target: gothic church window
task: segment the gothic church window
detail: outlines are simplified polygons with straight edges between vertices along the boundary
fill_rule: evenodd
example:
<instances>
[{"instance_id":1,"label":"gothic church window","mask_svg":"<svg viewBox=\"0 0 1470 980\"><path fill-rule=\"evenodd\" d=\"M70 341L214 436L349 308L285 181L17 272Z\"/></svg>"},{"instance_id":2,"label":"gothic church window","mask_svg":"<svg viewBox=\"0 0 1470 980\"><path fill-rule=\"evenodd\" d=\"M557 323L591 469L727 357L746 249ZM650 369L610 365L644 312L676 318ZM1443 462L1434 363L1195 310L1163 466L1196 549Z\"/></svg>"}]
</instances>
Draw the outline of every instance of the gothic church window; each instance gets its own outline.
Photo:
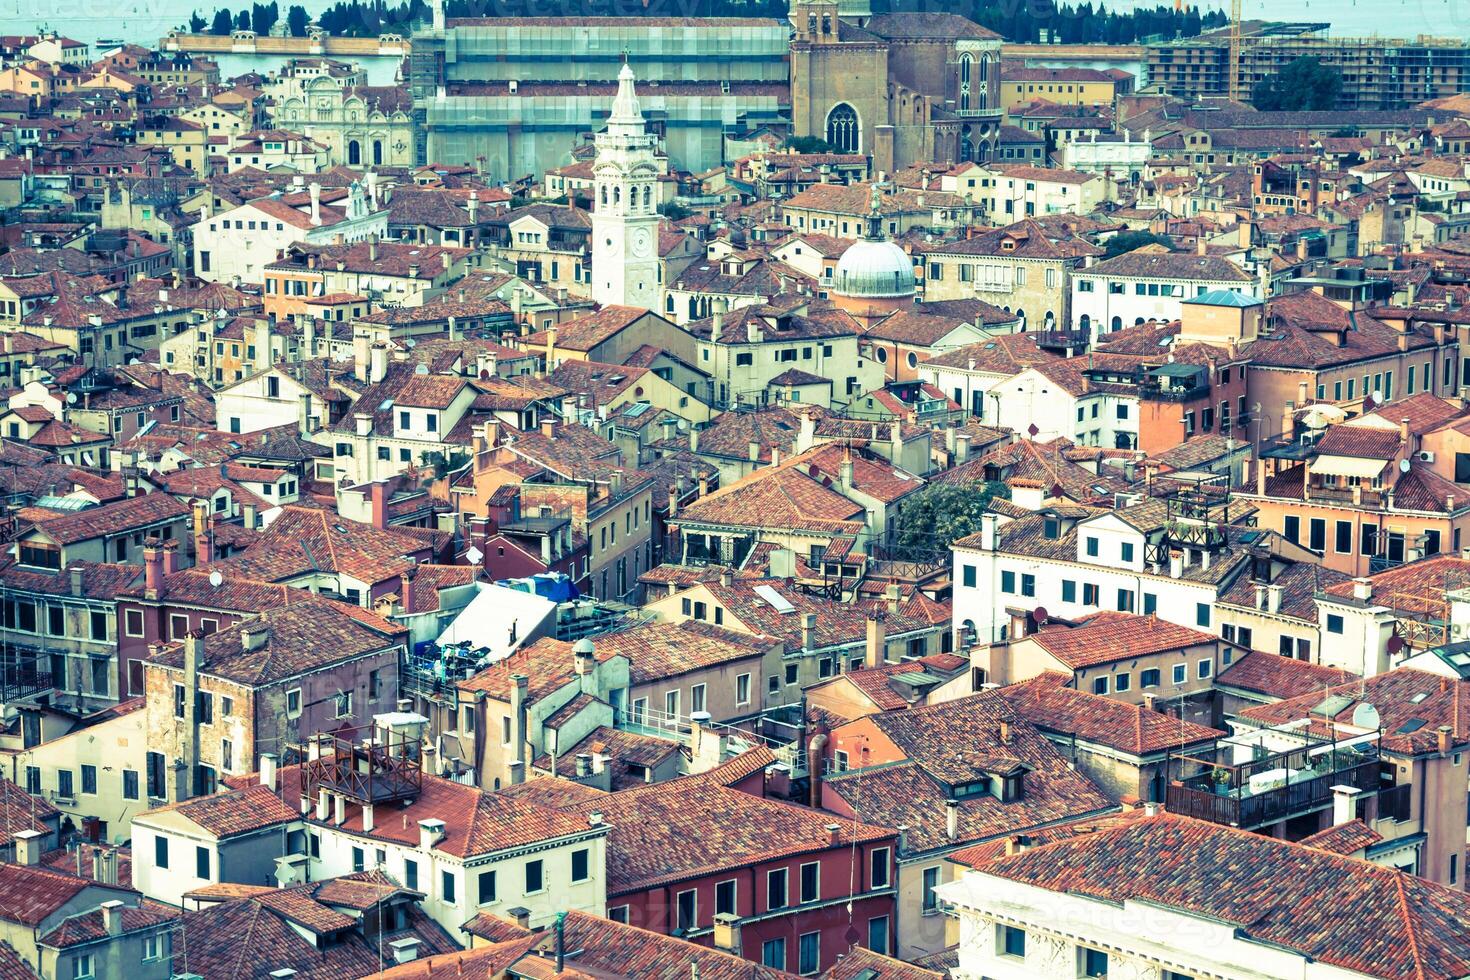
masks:
<instances>
[{"instance_id":1,"label":"gothic church window","mask_svg":"<svg viewBox=\"0 0 1470 980\"><path fill-rule=\"evenodd\" d=\"M860 132L857 114L851 105L844 103L836 106L829 112L826 128L826 141L834 146L840 153L856 153L860 151Z\"/></svg>"}]
</instances>

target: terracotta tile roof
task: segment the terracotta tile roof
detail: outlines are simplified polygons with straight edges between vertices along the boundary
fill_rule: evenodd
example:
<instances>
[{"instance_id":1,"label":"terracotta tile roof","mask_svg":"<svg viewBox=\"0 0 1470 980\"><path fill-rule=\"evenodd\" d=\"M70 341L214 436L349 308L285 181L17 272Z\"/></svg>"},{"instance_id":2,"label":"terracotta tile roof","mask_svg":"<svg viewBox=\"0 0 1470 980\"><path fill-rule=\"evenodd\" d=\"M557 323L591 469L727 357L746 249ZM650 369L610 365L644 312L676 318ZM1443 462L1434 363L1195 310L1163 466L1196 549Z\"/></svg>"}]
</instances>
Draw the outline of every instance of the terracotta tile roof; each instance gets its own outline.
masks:
<instances>
[{"instance_id":1,"label":"terracotta tile roof","mask_svg":"<svg viewBox=\"0 0 1470 980\"><path fill-rule=\"evenodd\" d=\"M1110 663L1175 650L1181 650L1195 645L1219 643L1217 636L1169 622L1152 615L1118 615L1076 627L1046 627L1028 636L1029 640L1069 667L1076 669Z\"/></svg>"},{"instance_id":2,"label":"terracotta tile roof","mask_svg":"<svg viewBox=\"0 0 1470 980\"><path fill-rule=\"evenodd\" d=\"M1459 405L1455 402L1425 391L1407 398L1395 400L1372 412L1366 413L1354 421L1358 423L1368 419L1380 419L1396 428L1402 420L1408 419L1411 432L1421 434L1438 428L1449 422L1465 418L1470 413L1470 409Z\"/></svg>"},{"instance_id":3,"label":"terracotta tile roof","mask_svg":"<svg viewBox=\"0 0 1470 980\"><path fill-rule=\"evenodd\" d=\"M510 656L459 682L458 689L465 691L482 691L495 700L509 703L513 686L511 675L521 673L528 677L528 703L532 703L570 683L576 677L572 643L547 637L541 637L515 651ZM604 644L594 642L594 654L599 664L617 655Z\"/></svg>"},{"instance_id":4,"label":"terracotta tile roof","mask_svg":"<svg viewBox=\"0 0 1470 980\"><path fill-rule=\"evenodd\" d=\"M266 611L241 626L202 637L203 655L200 673L224 678L246 686L261 686L292 676L330 668L346 660L405 643L407 629L362 609L332 600L320 599ZM182 643L167 646L149 659L151 663L182 670L184 659ZM267 635L253 650L244 648L242 637L247 632L257 637L262 630Z\"/></svg>"},{"instance_id":5,"label":"terracotta tile roof","mask_svg":"<svg viewBox=\"0 0 1470 980\"><path fill-rule=\"evenodd\" d=\"M94 859L98 854L115 855L117 876L116 884L125 888L131 888L131 851L127 845L103 846L79 842L75 848L61 847L43 854L41 860L42 866L61 873L74 875L85 880L96 880ZM141 709L143 699L139 698L135 701Z\"/></svg>"},{"instance_id":6,"label":"terracotta tile roof","mask_svg":"<svg viewBox=\"0 0 1470 980\"><path fill-rule=\"evenodd\" d=\"M1444 513L1463 510L1466 506L1463 487L1441 476L1424 463L1411 459L1408 472L1400 476L1394 483L1396 507L1401 510L1413 510Z\"/></svg>"},{"instance_id":7,"label":"terracotta tile roof","mask_svg":"<svg viewBox=\"0 0 1470 980\"><path fill-rule=\"evenodd\" d=\"M1059 355L1041 350L1036 343L1034 331L1003 335L960 347L928 359L926 363L932 366L963 369L1009 376L1034 365L1058 359Z\"/></svg>"},{"instance_id":8,"label":"terracotta tile roof","mask_svg":"<svg viewBox=\"0 0 1470 980\"><path fill-rule=\"evenodd\" d=\"M936 476L934 481L980 484L997 478L1015 486L1027 481L1051 494L1057 487L1065 498L1081 503L1112 502L1115 493L1128 489L1127 482L1111 475L1100 475L1068 457L1071 441L1061 438L1042 444L1025 438L999 447Z\"/></svg>"},{"instance_id":9,"label":"terracotta tile roof","mask_svg":"<svg viewBox=\"0 0 1470 980\"><path fill-rule=\"evenodd\" d=\"M89 540L108 534L116 534L131 530L140 530L154 524L188 516L189 507L170 494L157 493L138 496L73 512L55 512L33 507L22 508L16 515L32 524L61 545L68 545Z\"/></svg>"},{"instance_id":10,"label":"terracotta tile roof","mask_svg":"<svg viewBox=\"0 0 1470 980\"><path fill-rule=\"evenodd\" d=\"M73 575L80 575L80 596L90 599L108 600L116 597L142 575L142 566L134 564L94 563L77 561L71 562L63 572L52 572L27 569L8 559L0 560L0 580L9 588L18 592L65 597L77 595L73 591Z\"/></svg>"},{"instance_id":11,"label":"terracotta tile roof","mask_svg":"<svg viewBox=\"0 0 1470 980\"><path fill-rule=\"evenodd\" d=\"M676 519L676 523L694 523L733 526L768 527L837 533L850 533L864 526L866 512L863 506L846 497L834 487L832 478L819 474L815 477L787 460L778 467L764 467L688 505Z\"/></svg>"},{"instance_id":12,"label":"terracotta tile roof","mask_svg":"<svg viewBox=\"0 0 1470 980\"><path fill-rule=\"evenodd\" d=\"M1350 820L1299 840L1299 844L1342 855L1351 855L1381 842L1384 838L1360 820Z\"/></svg>"},{"instance_id":13,"label":"terracotta tile roof","mask_svg":"<svg viewBox=\"0 0 1470 980\"><path fill-rule=\"evenodd\" d=\"M1251 283L1254 278L1238 265L1224 258L1183 252L1155 251L1146 246L1096 263L1088 269L1078 271L1080 275L1119 276L1131 278L1221 282Z\"/></svg>"},{"instance_id":14,"label":"terracotta tile roof","mask_svg":"<svg viewBox=\"0 0 1470 980\"><path fill-rule=\"evenodd\" d=\"M862 819L887 826L908 825L911 849L921 852L958 843L977 841L1111 809L1114 803L1068 761L1032 723L1019 718L1007 700L993 690L936 705L873 715L856 724L874 724L902 753L903 762L865 768L855 759L851 771L830 777L824 785L839 795ZM987 773L1012 772L1023 768L1023 797L1007 803L990 794L968 795L959 800L959 836L952 842L945 833L944 801L955 796L954 787L984 778ZM1000 734L1001 721L1008 723L1005 742Z\"/></svg>"},{"instance_id":15,"label":"terracotta tile roof","mask_svg":"<svg viewBox=\"0 0 1470 980\"><path fill-rule=\"evenodd\" d=\"M600 811L613 829L607 841L608 896L622 895L773 860L831 850L844 851L856 844L895 836L895 832L882 827L843 821L839 840L835 845L826 826L833 821L832 814L761 797L722 784L718 769L712 773L684 777L606 795L589 807L574 806L576 812Z\"/></svg>"},{"instance_id":16,"label":"terracotta tile roof","mask_svg":"<svg viewBox=\"0 0 1470 980\"><path fill-rule=\"evenodd\" d=\"M0 777L0 846L9 846L15 843L15 833L31 830L50 834L59 821L60 811L43 797L31 795L10 780Z\"/></svg>"},{"instance_id":17,"label":"terracotta tile roof","mask_svg":"<svg viewBox=\"0 0 1470 980\"><path fill-rule=\"evenodd\" d=\"M259 537L258 542L242 553L212 565L224 574L262 582L284 582L300 575L337 572L368 583L384 581L416 568L415 558L430 558L436 546L436 538L408 528L383 529L341 517L323 509L289 504Z\"/></svg>"},{"instance_id":18,"label":"terracotta tile roof","mask_svg":"<svg viewBox=\"0 0 1470 980\"><path fill-rule=\"evenodd\" d=\"M1390 607L1402 615L1423 617L1442 614L1444 594L1449 591L1470 586L1470 561L1453 555L1440 555L1414 561L1369 576L1373 589L1372 604ZM1354 585L1349 581L1328 586L1324 591L1329 595L1345 600L1351 600Z\"/></svg>"},{"instance_id":19,"label":"terracotta tile roof","mask_svg":"<svg viewBox=\"0 0 1470 980\"><path fill-rule=\"evenodd\" d=\"M1140 900L1235 925L1254 940L1290 949L1329 966L1378 978L1453 978L1470 972L1470 896L1412 875L1241 830L1165 814L1030 849L986 866L984 873L1034 887L1086 896L1115 903Z\"/></svg>"},{"instance_id":20,"label":"terracotta tile roof","mask_svg":"<svg viewBox=\"0 0 1470 980\"><path fill-rule=\"evenodd\" d=\"M219 840L300 819L300 813L288 805L267 787L258 784L240 789L186 800L145 811L137 815L137 819L147 820L150 815L161 813L174 813L190 821Z\"/></svg>"},{"instance_id":21,"label":"terracotta tile roof","mask_svg":"<svg viewBox=\"0 0 1470 980\"><path fill-rule=\"evenodd\" d=\"M87 880L46 868L8 863L0 863L0 919L34 928L61 909L84 890L93 885Z\"/></svg>"},{"instance_id":22,"label":"terracotta tile roof","mask_svg":"<svg viewBox=\"0 0 1470 980\"><path fill-rule=\"evenodd\" d=\"M910 707L911 703L903 692L908 689L893 684L893 677L907 673L931 673L946 679L968 669L969 660L958 655L941 653L927 656L915 661L902 661L846 672L842 676L866 696L881 710L896 710Z\"/></svg>"},{"instance_id":23,"label":"terracotta tile roof","mask_svg":"<svg viewBox=\"0 0 1470 980\"><path fill-rule=\"evenodd\" d=\"M1295 563L1284 566L1270 583L1281 587L1280 614L1309 622L1315 626L1318 621L1318 609L1315 599L1317 592L1349 582L1350 578L1345 574L1316 564ZM1251 610L1255 609L1257 584L1249 575L1243 575L1219 596L1218 602Z\"/></svg>"},{"instance_id":24,"label":"terracotta tile roof","mask_svg":"<svg viewBox=\"0 0 1470 980\"><path fill-rule=\"evenodd\" d=\"M1316 441L1315 450L1318 455L1352 456L1382 460L1392 459L1398 454L1401 444L1400 434L1397 428L1385 429L1370 426L1341 424L1332 426Z\"/></svg>"},{"instance_id":25,"label":"terracotta tile roof","mask_svg":"<svg viewBox=\"0 0 1470 980\"><path fill-rule=\"evenodd\" d=\"M864 336L916 346L927 347L933 346L955 331L975 326L974 318L969 318L925 312L921 307L913 310L904 309L893 313L876 323L865 332ZM998 308L992 307L993 313L984 312L980 314L983 325L989 326L1016 322L1018 318Z\"/></svg>"},{"instance_id":26,"label":"terracotta tile roof","mask_svg":"<svg viewBox=\"0 0 1470 980\"><path fill-rule=\"evenodd\" d=\"M693 621L678 623L655 622L605 634L596 639L596 646L612 654L622 654L631 661L630 683L635 685L673 678L688 673L760 657L781 642L778 638L751 635Z\"/></svg>"},{"instance_id":27,"label":"terracotta tile roof","mask_svg":"<svg viewBox=\"0 0 1470 980\"><path fill-rule=\"evenodd\" d=\"M1361 702L1371 703L1378 710L1383 734L1379 743L1386 752L1409 754L1438 750L1438 727L1449 726L1452 745L1462 745L1470 739L1470 681L1448 678L1412 668L1399 669L1277 702L1245 708L1236 718L1253 725L1269 726L1309 718L1324 728L1329 721L1350 727L1353 709ZM1318 712L1331 695L1342 695L1327 707L1347 705L1330 716Z\"/></svg>"},{"instance_id":28,"label":"terracotta tile roof","mask_svg":"<svg viewBox=\"0 0 1470 980\"><path fill-rule=\"evenodd\" d=\"M417 846L420 840L419 820L438 819L445 823L445 835L434 845L435 849L462 859L493 853L500 850L592 833L586 820L539 801L533 795L492 792L424 773L419 794L407 805L395 809L392 820L376 820L371 831L364 831L361 808L349 802L344 823L333 825L352 835ZM301 799L302 775L299 764L280 768L281 798L295 802ZM230 779L229 783L244 786L259 777L247 776Z\"/></svg>"},{"instance_id":29,"label":"terracotta tile roof","mask_svg":"<svg viewBox=\"0 0 1470 980\"><path fill-rule=\"evenodd\" d=\"M67 918L61 924L37 940L41 945L56 949L63 949L100 940L108 935L103 910L96 908ZM123 934L140 931L164 925L177 917L177 913L170 913L151 908L125 906L119 910Z\"/></svg>"},{"instance_id":30,"label":"terracotta tile roof","mask_svg":"<svg viewBox=\"0 0 1470 980\"><path fill-rule=\"evenodd\" d=\"M251 897L276 890L275 886L242 884L231 882L224 882L202 886L184 893L182 897L187 900L217 901Z\"/></svg>"},{"instance_id":31,"label":"terracotta tile roof","mask_svg":"<svg viewBox=\"0 0 1470 980\"><path fill-rule=\"evenodd\" d=\"M841 955L835 964L822 974L823 980L944 980L950 974L925 968L873 952L861 946L854 946L846 953Z\"/></svg>"},{"instance_id":32,"label":"terracotta tile roof","mask_svg":"<svg viewBox=\"0 0 1470 980\"><path fill-rule=\"evenodd\" d=\"M1348 312L1315 292L1301 292L1273 298L1268 305L1262 335L1250 343L1246 351L1252 362L1266 366L1317 369L1374 358L1397 352L1400 332L1362 312ZM1432 346L1432 341L1415 332L1408 339L1409 350L1417 350ZM1343 345L1339 347L1334 338L1340 332L1344 339Z\"/></svg>"},{"instance_id":33,"label":"terracotta tile roof","mask_svg":"<svg viewBox=\"0 0 1470 980\"><path fill-rule=\"evenodd\" d=\"M273 972L293 968L299 976L322 980L346 980L377 975L386 945L402 937L421 940L420 956L432 956L457 950L460 945L413 903L406 904L407 927L379 934L367 935L354 918L336 912L313 896L328 883L310 883L215 904L182 917L182 935L175 935L175 945L188 950L190 971L206 977L232 977L247 980L268 980ZM328 925L336 926L332 941L319 944L305 937L298 929L313 931ZM348 876L392 884L380 871Z\"/></svg>"},{"instance_id":34,"label":"terracotta tile roof","mask_svg":"<svg viewBox=\"0 0 1470 980\"><path fill-rule=\"evenodd\" d=\"M1038 847L1049 843L1124 825L1130 821L1144 818L1145 812L1141 807L1130 810L1066 821L1047 827L1034 829L1021 836L1027 847ZM964 848L949 855L948 859L959 865L983 870L989 864L1006 856L1007 839L996 839Z\"/></svg>"},{"instance_id":35,"label":"terracotta tile roof","mask_svg":"<svg viewBox=\"0 0 1470 980\"><path fill-rule=\"evenodd\" d=\"M1349 671L1285 657L1272 653L1256 651L1237 658L1230 666L1219 673L1216 682L1218 686L1236 688L1266 696L1274 700L1284 700L1321 692L1328 688L1340 686L1356 679L1357 675Z\"/></svg>"},{"instance_id":36,"label":"terracotta tile roof","mask_svg":"<svg viewBox=\"0 0 1470 980\"><path fill-rule=\"evenodd\" d=\"M612 770L612 790L617 791L644 784L646 780L642 770L651 769L684 752L683 744L670 739L602 726L598 726L573 745L560 749L558 755L558 772L564 775L574 770L576 756L584 754L589 755L601 754L609 758L607 764ZM548 753L533 760L533 768L542 772L551 772L551 758ZM540 796L540 802L549 802L548 797ZM641 768L636 772L631 769L633 764Z\"/></svg>"},{"instance_id":37,"label":"terracotta tile roof","mask_svg":"<svg viewBox=\"0 0 1470 980\"><path fill-rule=\"evenodd\" d=\"M1123 751L1137 757L1207 743L1226 736L1227 732L1172 717L1151 708L1077 690L1067 685L1067 675L1048 673L1028 681L1003 687L1001 692L1014 707L1018 715L1044 730L1076 737L1081 740Z\"/></svg>"},{"instance_id":38,"label":"terracotta tile roof","mask_svg":"<svg viewBox=\"0 0 1470 980\"><path fill-rule=\"evenodd\" d=\"M468 980L493 980L505 974L536 980L612 980L617 977L644 980L686 980L693 975L706 980L795 980L795 975L766 967L727 952L609 920L579 911L570 911L564 923L564 948L576 951L565 959L562 971L555 970L555 937L549 930L530 935L516 935L465 952L397 966L380 975L385 980L417 980L450 975Z\"/></svg>"},{"instance_id":39,"label":"terracotta tile roof","mask_svg":"<svg viewBox=\"0 0 1470 980\"><path fill-rule=\"evenodd\" d=\"M1045 227L1033 219L1024 219L1003 228L980 232L971 238L925 246L924 251L940 254L971 255L984 255L1005 258L1061 260L1103 254L1103 249L1076 235L1049 233Z\"/></svg>"},{"instance_id":40,"label":"terracotta tile roof","mask_svg":"<svg viewBox=\"0 0 1470 980\"><path fill-rule=\"evenodd\" d=\"M755 633L783 638L788 650L799 650L804 643L802 621L807 614L817 617L810 637L814 649L859 644L866 640L866 617L868 612L881 609L885 612L887 634L891 638L910 632L933 632L937 624L929 617L930 609L912 595L901 601L898 612L891 612L883 599L839 602L810 595L794 587L788 587L783 580L741 577L726 586L716 582L704 582L694 587L708 592L728 613L726 627L731 629L737 623ZM781 612L754 589L758 586L767 587L793 607L791 612Z\"/></svg>"},{"instance_id":41,"label":"terracotta tile roof","mask_svg":"<svg viewBox=\"0 0 1470 980\"><path fill-rule=\"evenodd\" d=\"M0 980L40 980L39 974L35 970L8 942L0 941Z\"/></svg>"},{"instance_id":42,"label":"terracotta tile roof","mask_svg":"<svg viewBox=\"0 0 1470 980\"><path fill-rule=\"evenodd\" d=\"M558 325L555 346L579 351L588 352L611 339L646 316L657 316L647 310L631 306L609 305L595 312L584 315ZM523 339L522 343L528 347L546 343L547 335L543 332Z\"/></svg>"},{"instance_id":43,"label":"terracotta tile roof","mask_svg":"<svg viewBox=\"0 0 1470 980\"><path fill-rule=\"evenodd\" d=\"M524 939L533 935L532 931L489 912L481 912L462 926L461 930L470 935L496 944L518 939Z\"/></svg>"}]
</instances>

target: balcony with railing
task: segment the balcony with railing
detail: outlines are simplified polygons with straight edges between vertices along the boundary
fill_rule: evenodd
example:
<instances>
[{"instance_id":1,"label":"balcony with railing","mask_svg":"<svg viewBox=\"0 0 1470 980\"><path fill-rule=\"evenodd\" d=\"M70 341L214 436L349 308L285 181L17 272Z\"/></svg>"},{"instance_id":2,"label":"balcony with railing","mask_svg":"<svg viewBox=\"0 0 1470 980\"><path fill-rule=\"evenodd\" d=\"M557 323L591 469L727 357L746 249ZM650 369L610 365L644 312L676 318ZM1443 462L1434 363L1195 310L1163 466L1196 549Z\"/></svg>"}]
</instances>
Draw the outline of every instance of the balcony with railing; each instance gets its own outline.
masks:
<instances>
[{"instance_id":1,"label":"balcony with railing","mask_svg":"<svg viewBox=\"0 0 1470 980\"><path fill-rule=\"evenodd\" d=\"M1170 778L1165 801L1170 812L1244 829L1256 829L1331 807L1335 787L1346 786L1362 792L1377 792L1381 786L1377 731L1326 739L1312 735L1306 721L1220 741L1216 751L1247 751L1253 756L1246 762L1228 763L1197 755L1171 753L1168 763ZM1279 747L1291 742L1297 743L1287 748Z\"/></svg>"},{"instance_id":2,"label":"balcony with railing","mask_svg":"<svg viewBox=\"0 0 1470 980\"><path fill-rule=\"evenodd\" d=\"M1046 350L1077 353L1085 352L1091 340L1090 331L1077 329L1044 329L1034 333L1035 341L1040 348Z\"/></svg>"},{"instance_id":3,"label":"balcony with railing","mask_svg":"<svg viewBox=\"0 0 1470 980\"><path fill-rule=\"evenodd\" d=\"M390 729L362 728L333 733L317 733L308 740L308 758L305 765L305 796L316 800L319 790L327 790L341 795L362 805L378 805L417 797L420 793L422 776L419 739L412 732Z\"/></svg>"}]
</instances>

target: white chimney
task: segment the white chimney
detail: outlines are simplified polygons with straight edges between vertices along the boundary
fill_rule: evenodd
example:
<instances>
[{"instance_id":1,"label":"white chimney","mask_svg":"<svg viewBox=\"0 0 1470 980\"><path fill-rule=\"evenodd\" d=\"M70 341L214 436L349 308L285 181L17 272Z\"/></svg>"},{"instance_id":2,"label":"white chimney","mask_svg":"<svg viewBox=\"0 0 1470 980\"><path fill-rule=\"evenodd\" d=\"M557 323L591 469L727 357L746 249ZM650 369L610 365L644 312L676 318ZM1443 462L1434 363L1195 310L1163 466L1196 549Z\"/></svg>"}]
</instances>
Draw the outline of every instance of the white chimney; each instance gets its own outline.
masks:
<instances>
[{"instance_id":1,"label":"white chimney","mask_svg":"<svg viewBox=\"0 0 1470 980\"><path fill-rule=\"evenodd\" d=\"M427 851L444 838L446 832L444 820L431 818L418 821L420 832L420 849Z\"/></svg>"},{"instance_id":2,"label":"white chimney","mask_svg":"<svg viewBox=\"0 0 1470 980\"><path fill-rule=\"evenodd\" d=\"M314 226L322 225L320 203L321 185L317 182L312 182L309 187L310 201L310 223Z\"/></svg>"},{"instance_id":3,"label":"white chimney","mask_svg":"<svg viewBox=\"0 0 1470 980\"><path fill-rule=\"evenodd\" d=\"M273 753L261 753L260 758L260 783L274 792L278 787L278 757Z\"/></svg>"},{"instance_id":4,"label":"white chimney","mask_svg":"<svg viewBox=\"0 0 1470 980\"><path fill-rule=\"evenodd\" d=\"M955 799L946 799L945 804L946 835L949 840L953 841L957 839L959 834L959 801Z\"/></svg>"},{"instance_id":5,"label":"white chimney","mask_svg":"<svg viewBox=\"0 0 1470 980\"><path fill-rule=\"evenodd\" d=\"M116 900L101 903L100 908L106 933L110 936L120 936L123 930L122 917L123 902Z\"/></svg>"}]
</instances>

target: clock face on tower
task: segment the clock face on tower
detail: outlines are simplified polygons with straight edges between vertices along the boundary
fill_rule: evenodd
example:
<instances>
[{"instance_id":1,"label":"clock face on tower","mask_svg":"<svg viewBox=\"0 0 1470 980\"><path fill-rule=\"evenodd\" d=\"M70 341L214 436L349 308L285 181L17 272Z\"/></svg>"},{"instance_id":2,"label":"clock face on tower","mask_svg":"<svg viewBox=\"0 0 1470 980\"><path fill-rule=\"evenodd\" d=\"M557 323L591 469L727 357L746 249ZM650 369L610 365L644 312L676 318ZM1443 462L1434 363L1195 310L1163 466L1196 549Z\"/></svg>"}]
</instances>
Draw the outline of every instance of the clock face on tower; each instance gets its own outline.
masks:
<instances>
[{"instance_id":1,"label":"clock face on tower","mask_svg":"<svg viewBox=\"0 0 1470 980\"><path fill-rule=\"evenodd\" d=\"M650 254L652 242L650 232L646 229L640 228L633 232L630 244L630 250L633 255L641 258L646 257Z\"/></svg>"}]
</instances>

